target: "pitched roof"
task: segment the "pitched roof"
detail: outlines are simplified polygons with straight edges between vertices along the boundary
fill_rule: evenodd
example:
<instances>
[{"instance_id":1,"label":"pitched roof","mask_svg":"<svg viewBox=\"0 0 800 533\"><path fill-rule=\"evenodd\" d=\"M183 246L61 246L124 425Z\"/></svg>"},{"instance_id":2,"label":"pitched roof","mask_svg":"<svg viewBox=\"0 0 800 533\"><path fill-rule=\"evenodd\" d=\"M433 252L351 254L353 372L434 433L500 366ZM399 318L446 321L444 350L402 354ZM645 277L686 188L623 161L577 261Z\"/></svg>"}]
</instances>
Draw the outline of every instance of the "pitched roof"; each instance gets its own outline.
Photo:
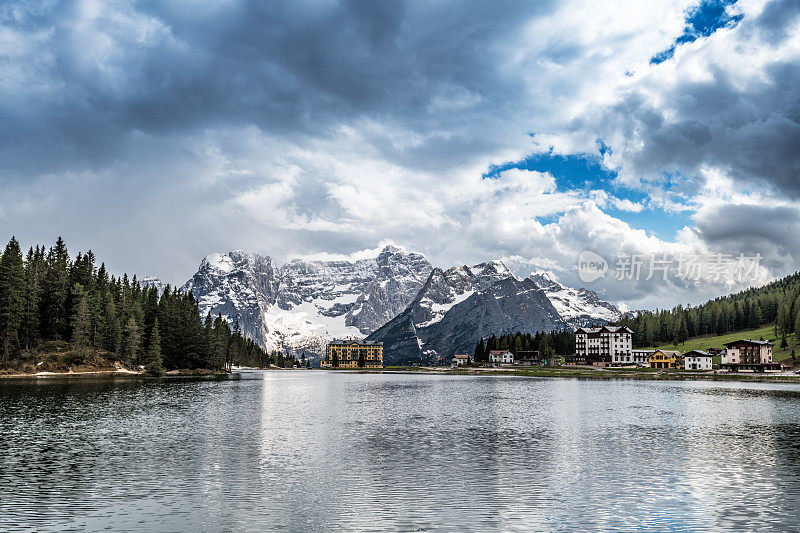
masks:
<instances>
[{"instance_id":1,"label":"pitched roof","mask_svg":"<svg viewBox=\"0 0 800 533\"><path fill-rule=\"evenodd\" d=\"M468 359L469 357L468 355L464 354L456 354L452 357L455 359Z\"/></svg>"},{"instance_id":2,"label":"pitched roof","mask_svg":"<svg viewBox=\"0 0 800 533\"><path fill-rule=\"evenodd\" d=\"M741 343L757 345L765 345L774 346L774 343L768 342L769 341L758 340L743 339L735 341L724 343L725 346L729 346L739 344Z\"/></svg>"},{"instance_id":3,"label":"pitched roof","mask_svg":"<svg viewBox=\"0 0 800 533\"><path fill-rule=\"evenodd\" d=\"M619 332L633 333L633 331L629 328L625 326L604 326L602 329L612 333Z\"/></svg>"},{"instance_id":4,"label":"pitched roof","mask_svg":"<svg viewBox=\"0 0 800 533\"><path fill-rule=\"evenodd\" d=\"M633 334L634 332L629 328L625 326L604 326L600 327L591 328L581 327L576 330L576 333L588 333L586 334L595 333L605 332L612 333L617 333L622 332L629 333Z\"/></svg>"},{"instance_id":5,"label":"pitched roof","mask_svg":"<svg viewBox=\"0 0 800 533\"><path fill-rule=\"evenodd\" d=\"M712 357L712 355L707 352L699 350L693 350L683 353L684 357L688 356L693 357Z\"/></svg>"},{"instance_id":6,"label":"pitched roof","mask_svg":"<svg viewBox=\"0 0 800 533\"><path fill-rule=\"evenodd\" d=\"M656 350L650 355L655 355L656 353L660 353L669 357L677 356L681 356L683 355L680 351L674 350Z\"/></svg>"},{"instance_id":7,"label":"pitched roof","mask_svg":"<svg viewBox=\"0 0 800 533\"><path fill-rule=\"evenodd\" d=\"M328 343L331 345L352 345L354 344L362 346L382 346L384 342L376 341L369 341L357 339L334 339Z\"/></svg>"}]
</instances>

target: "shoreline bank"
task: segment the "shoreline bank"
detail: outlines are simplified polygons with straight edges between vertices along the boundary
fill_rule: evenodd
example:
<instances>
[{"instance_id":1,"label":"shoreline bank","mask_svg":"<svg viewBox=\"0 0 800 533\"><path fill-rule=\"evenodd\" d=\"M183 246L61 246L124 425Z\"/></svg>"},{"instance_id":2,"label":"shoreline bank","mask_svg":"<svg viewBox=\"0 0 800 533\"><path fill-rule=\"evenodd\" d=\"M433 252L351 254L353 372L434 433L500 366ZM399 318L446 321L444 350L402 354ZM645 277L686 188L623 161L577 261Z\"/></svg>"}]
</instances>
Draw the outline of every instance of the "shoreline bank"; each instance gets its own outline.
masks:
<instances>
[{"instance_id":1,"label":"shoreline bank","mask_svg":"<svg viewBox=\"0 0 800 533\"><path fill-rule=\"evenodd\" d=\"M238 371L231 372L213 371L205 369L187 370L175 370L167 372L162 376L154 376L143 371L134 371L126 369L96 370L61 372L52 372L48 371L29 373L18 373L0 374L0 379L37 379L58 378L67 377L71 378L92 377L135 378L151 378L203 376L221 376L234 374Z\"/></svg>"},{"instance_id":2,"label":"shoreline bank","mask_svg":"<svg viewBox=\"0 0 800 533\"><path fill-rule=\"evenodd\" d=\"M741 382L795 383L800 385L800 375L788 374L779 374L775 375L765 374L737 373L733 374L723 373L714 373L632 371L599 369L566 369L562 367L548 367L521 369L472 368L468 369L460 368L455 369L430 367L398 367L379 369L341 369L333 370L338 372L371 373L426 373L448 375L463 375L476 376L485 375L553 378L592 379L622 379L664 381L718 381Z\"/></svg>"}]
</instances>

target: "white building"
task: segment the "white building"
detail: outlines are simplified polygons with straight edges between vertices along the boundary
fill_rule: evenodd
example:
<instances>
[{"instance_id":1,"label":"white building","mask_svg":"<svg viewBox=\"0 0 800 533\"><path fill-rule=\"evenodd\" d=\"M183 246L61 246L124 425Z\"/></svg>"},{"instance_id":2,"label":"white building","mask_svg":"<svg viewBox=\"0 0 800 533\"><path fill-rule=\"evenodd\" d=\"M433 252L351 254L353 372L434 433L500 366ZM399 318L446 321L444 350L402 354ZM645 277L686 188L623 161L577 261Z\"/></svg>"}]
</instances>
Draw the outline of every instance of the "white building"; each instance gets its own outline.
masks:
<instances>
[{"instance_id":1,"label":"white building","mask_svg":"<svg viewBox=\"0 0 800 533\"><path fill-rule=\"evenodd\" d=\"M489 355L489 362L496 364L509 364L509 365L514 363L514 356L510 351L506 350L490 350Z\"/></svg>"},{"instance_id":2,"label":"white building","mask_svg":"<svg viewBox=\"0 0 800 533\"><path fill-rule=\"evenodd\" d=\"M453 367L462 366L466 365L469 361L469 355L461 354L457 354L453 356L451 366Z\"/></svg>"},{"instance_id":3,"label":"white building","mask_svg":"<svg viewBox=\"0 0 800 533\"><path fill-rule=\"evenodd\" d=\"M586 363L604 366L634 364L632 352L632 341L633 331L629 328L622 326L605 326L597 328L580 328L576 330L576 356L580 359L585 359Z\"/></svg>"},{"instance_id":4,"label":"white building","mask_svg":"<svg viewBox=\"0 0 800 533\"><path fill-rule=\"evenodd\" d=\"M684 353L684 366L685 370L712 370L712 355L706 352L698 350L694 350Z\"/></svg>"},{"instance_id":5,"label":"white building","mask_svg":"<svg viewBox=\"0 0 800 533\"><path fill-rule=\"evenodd\" d=\"M635 364L649 366L649 357L653 354L655 350L649 350L635 349L631 351L631 358Z\"/></svg>"}]
</instances>

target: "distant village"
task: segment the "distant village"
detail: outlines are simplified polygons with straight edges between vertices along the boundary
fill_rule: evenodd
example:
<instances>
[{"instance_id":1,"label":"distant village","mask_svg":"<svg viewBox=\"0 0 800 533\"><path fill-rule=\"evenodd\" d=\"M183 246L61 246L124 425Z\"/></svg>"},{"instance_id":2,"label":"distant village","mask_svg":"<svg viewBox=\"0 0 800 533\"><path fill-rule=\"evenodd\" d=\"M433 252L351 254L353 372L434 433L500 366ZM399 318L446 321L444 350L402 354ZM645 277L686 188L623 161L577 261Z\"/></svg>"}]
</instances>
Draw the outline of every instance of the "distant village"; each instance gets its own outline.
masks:
<instances>
[{"instance_id":1,"label":"distant village","mask_svg":"<svg viewBox=\"0 0 800 533\"><path fill-rule=\"evenodd\" d=\"M710 348L706 351L694 350L683 352L676 350L652 349L633 349L633 330L623 326L604 326L594 328L580 328L576 330L575 354L557 357L552 362L539 356L538 352L518 352L515 356L510 350L489 350L489 362L483 365L497 368L511 366L543 366L554 363L575 366L583 365L602 367L665 369L681 369L693 371L704 371L719 370L731 372L779 372L783 370L781 363L772 361L772 342L761 340L742 339L724 344L724 348ZM470 364L470 355L460 354L452 357L451 366L456 367ZM716 355L722 361L717 366L712 362Z\"/></svg>"},{"instance_id":2,"label":"distant village","mask_svg":"<svg viewBox=\"0 0 800 533\"><path fill-rule=\"evenodd\" d=\"M743 339L725 343L723 348L710 348L706 351L694 350L683 352L676 350L654 349L633 349L633 330L624 326L603 326L591 328L578 328L575 333L575 354L563 356L556 355L542 356L538 351L526 350L511 351L507 349L489 350L487 360L477 364L489 368L535 367L553 365L629 368L670 369L694 371L759 372L782 372L783 364L773 361L772 354L773 343L762 340ZM325 358L321 362L321 368L334 368L347 369L383 367L383 343L353 339L331 341L327 346ZM440 359L439 366L449 364L452 368L477 365L472 356L468 354L455 354L449 359ZM714 356L720 357L720 364L714 364Z\"/></svg>"}]
</instances>

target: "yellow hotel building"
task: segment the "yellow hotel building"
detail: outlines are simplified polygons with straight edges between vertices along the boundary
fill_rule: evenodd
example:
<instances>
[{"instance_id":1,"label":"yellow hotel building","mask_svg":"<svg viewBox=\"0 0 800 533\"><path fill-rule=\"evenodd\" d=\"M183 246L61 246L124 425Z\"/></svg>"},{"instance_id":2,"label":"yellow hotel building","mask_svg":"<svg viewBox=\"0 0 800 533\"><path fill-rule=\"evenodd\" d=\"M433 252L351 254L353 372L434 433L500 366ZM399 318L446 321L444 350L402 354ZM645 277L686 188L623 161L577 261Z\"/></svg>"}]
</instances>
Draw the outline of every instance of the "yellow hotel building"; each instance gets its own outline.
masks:
<instances>
[{"instance_id":1,"label":"yellow hotel building","mask_svg":"<svg viewBox=\"0 0 800 533\"><path fill-rule=\"evenodd\" d=\"M354 339L348 340L334 340L327 345L325 358L320 363L320 368L359 368L359 360L363 355L363 368L383 368L383 343L372 341L362 341Z\"/></svg>"},{"instance_id":2,"label":"yellow hotel building","mask_svg":"<svg viewBox=\"0 0 800 533\"><path fill-rule=\"evenodd\" d=\"M649 367L652 369L674 369L683 365L683 357L680 351L662 350L656 350L649 356Z\"/></svg>"}]
</instances>

